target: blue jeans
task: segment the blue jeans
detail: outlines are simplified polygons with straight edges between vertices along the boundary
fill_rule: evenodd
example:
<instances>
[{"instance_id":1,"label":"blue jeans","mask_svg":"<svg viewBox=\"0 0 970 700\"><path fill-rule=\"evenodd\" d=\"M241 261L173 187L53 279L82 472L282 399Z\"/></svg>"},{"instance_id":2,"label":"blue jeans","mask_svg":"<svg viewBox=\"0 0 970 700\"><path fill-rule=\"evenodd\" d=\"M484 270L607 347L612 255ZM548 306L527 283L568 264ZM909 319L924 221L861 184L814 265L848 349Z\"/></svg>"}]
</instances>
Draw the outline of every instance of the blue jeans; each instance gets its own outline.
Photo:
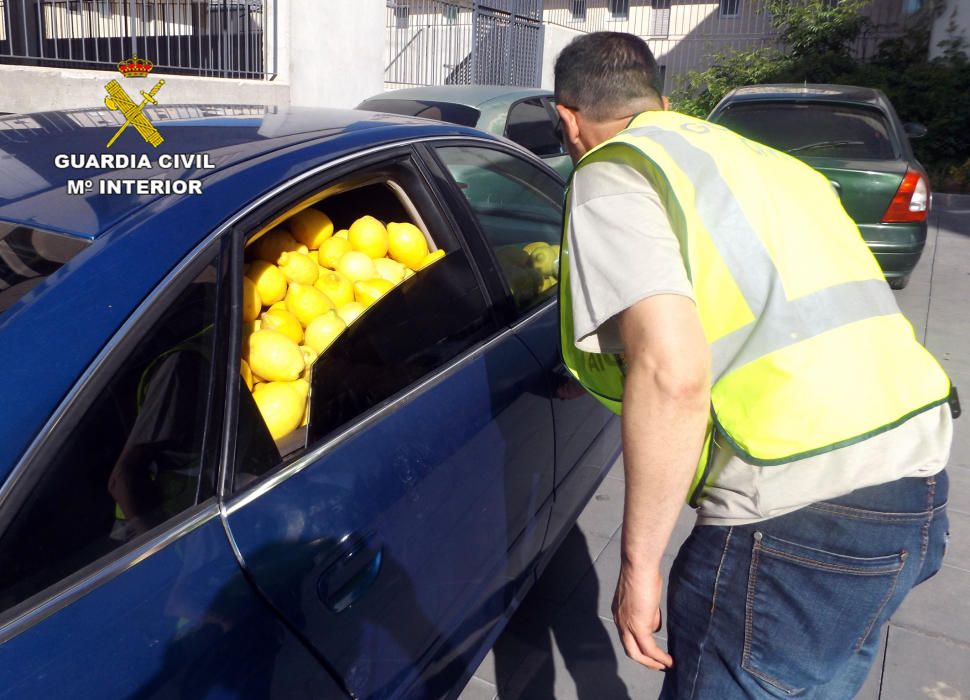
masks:
<instances>
[{"instance_id":1,"label":"blue jeans","mask_svg":"<svg viewBox=\"0 0 970 700\"><path fill-rule=\"evenodd\" d=\"M860 490L765 521L737 527L697 526L683 545L672 567L668 593L668 647L675 665L667 671L661 697L670 700L723 700L797 697L816 700L852 699L865 681L880 643L880 630L913 587L936 573L942 565L948 526L945 508L949 480L945 471L929 478L908 478Z\"/></svg>"}]
</instances>

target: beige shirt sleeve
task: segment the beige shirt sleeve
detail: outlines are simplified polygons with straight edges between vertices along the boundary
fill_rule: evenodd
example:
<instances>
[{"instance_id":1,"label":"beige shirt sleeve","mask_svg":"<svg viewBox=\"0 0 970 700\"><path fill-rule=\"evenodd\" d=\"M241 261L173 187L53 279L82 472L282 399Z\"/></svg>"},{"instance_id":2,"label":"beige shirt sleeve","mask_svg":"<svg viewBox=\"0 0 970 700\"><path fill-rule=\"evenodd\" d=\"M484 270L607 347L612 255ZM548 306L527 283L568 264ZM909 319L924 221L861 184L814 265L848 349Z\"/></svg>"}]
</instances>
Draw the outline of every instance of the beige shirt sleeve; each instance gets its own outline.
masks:
<instances>
[{"instance_id":1,"label":"beige shirt sleeve","mask_svg":"<svg viewBox=\"0 0 970 700\"><path fill-rule=\"evenodd\" d=\"M574 175L571 194L568 236L570 282L576 346L582 351L598 353L623 353L616 315L641 300L659 294L676 294L694 299L678 240L669 223L665 209L656 192L642 174L623 162L602 161L583 166Z\"/></svg>"}]
</instances>

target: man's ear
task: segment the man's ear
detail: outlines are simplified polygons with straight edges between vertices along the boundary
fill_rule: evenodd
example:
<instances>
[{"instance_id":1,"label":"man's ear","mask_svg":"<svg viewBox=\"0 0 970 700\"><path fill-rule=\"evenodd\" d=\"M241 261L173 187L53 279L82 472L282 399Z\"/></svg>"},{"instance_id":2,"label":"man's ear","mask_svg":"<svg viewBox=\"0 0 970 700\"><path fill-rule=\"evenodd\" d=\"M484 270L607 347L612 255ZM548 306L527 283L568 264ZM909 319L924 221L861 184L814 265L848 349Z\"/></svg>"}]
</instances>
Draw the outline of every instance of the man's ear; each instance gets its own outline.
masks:
<instances>
[{"instance_id":1,"label":"man's ear","mask_svg":"<svg viewBox=\"0 0 970 700\"><path fill-rule=\"evenodd\" d=\"M561 127L565 140L571 144L579 144L579 125L575 113L571 110L561 105L556 104L556 109L559 115L561 122Z\"/></svg>"}]
</instances>

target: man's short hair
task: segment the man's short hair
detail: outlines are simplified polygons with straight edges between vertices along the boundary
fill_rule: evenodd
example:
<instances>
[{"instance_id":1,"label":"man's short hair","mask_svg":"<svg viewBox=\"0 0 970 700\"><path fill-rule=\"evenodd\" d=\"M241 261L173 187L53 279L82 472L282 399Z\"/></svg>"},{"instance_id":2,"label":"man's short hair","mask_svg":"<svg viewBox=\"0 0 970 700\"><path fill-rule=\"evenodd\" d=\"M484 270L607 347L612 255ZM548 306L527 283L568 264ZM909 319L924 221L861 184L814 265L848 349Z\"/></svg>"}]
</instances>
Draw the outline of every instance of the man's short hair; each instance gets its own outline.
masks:
<instances>
[{"instance_id":1,"label":"man's short hair","mask_svg":"<svg viewBox=\"0 0 970 700\"><path fill-rule=\"evenodd\" d=\"M594 32L575 39L562 50L555 63L555 96L557 101L567 107L578 108L597 121L624 115L631 105L648 100L659 104L662 88L659 84L659 72L656 60L645 42L633 34L614 32Z\"/></svg>"}]
</instances>

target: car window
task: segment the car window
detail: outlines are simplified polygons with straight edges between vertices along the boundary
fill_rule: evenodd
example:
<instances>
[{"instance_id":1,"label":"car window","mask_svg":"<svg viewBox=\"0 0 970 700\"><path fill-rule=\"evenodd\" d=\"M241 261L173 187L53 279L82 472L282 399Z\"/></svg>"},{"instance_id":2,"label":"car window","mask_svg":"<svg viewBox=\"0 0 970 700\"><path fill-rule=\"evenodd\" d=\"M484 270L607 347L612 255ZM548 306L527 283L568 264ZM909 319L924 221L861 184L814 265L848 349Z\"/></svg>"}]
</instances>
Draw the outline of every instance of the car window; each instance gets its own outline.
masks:
<instances>
[{"instance_id":1,"label":"car window","mask_svg":"<svg viewBox=\"0 0 970 700\"><path fill-rule=\"evenodd\" d=\"M564 151L555 125L549 111L539 98L519 102L511 107L508 116L505 135L510 139L518 143L540 157L562 155Z\"/></svg>"},{"instance_id":2,"label":"car window","mask_svg":"<svg viewBox=\"0 0 970 700\"><path fill-rule=\"evenodd\" d=\"M477 125L480 114L479 110L466 105L429 100L416 100L381 98L374 98L365 101L358 105L359 109L432 119L472 127Z\"/></svg>"},{"instance_id":3,"label":"car window","mask_svg":"<svg viewBox=\"0 0 970 700\"><path fill-rule=\"evenodd\" d=\"M67 432L62 438L55 433L13 489L0 512L0 610L5 610L73 573L135 537L158 526L211 494L211 486L202 484L201 474L211 474L211 454L205 441L210 389L218 277L214 261L192 280L151 325L147 333L115 367L90 401L78 401L61 422Z\"/></svg>"},{"instance_id":4,"label":"car window","mask_svg":"<svg viewBox=\"0 0 970 700\"><path fill-rule=\"evenodd\" d=\"M465 197L495 255L519 311L523 312L553 295L558 281L559 249L561 240L563 185L536 165L503 151L473 146L449 146L436 148L437 154Z\"/></svg>"},{"instance_id":5,"label":"car window","mask_svg":"<svg viewBox=\"0 0 970 700\"><path fill-rule=\"evenodd\" d=\"M730 106L714 119L720 124L746 137L799 157L828 157L862 159L893 159L897 157L897 150L892 138L890 125L886 116L877 110L861 106L820 103L777 103L738 104Z\"/></svg>"},{"instance_id":6,"label":"car window","mask_svg":"<svg viewBox=\"0 0 970 700\"><path fill-rule=\"evenodd\" d=\"M244 327L241 352L252 379L240 396L234 489L239 489L281 464L290 462L315 444L469 350L495 330L486 299L468 257L443 218L408 157L356 172L328 185L297 207L280 215L269 232L250 237L246 245L247 278L255 278L254 270L274 267L284 272L286 290L279 289L259 306L258 329ZM276 355L304 362L275 375L277 368L258 355L267 332L276 323L290 338L271 337ZM316 279L299 281L288 267L307 256L316 260ZM295 248L284 257L266 243L271 235Z\"/></svg>"},{"instance_id":7,"label":"car window","mask_svg":"<svg viewBox=\"0 0 970 700\"><path fill-rule=\"evenodd\" d=\"M70 236L46 231L27 226L0 221L0 314L89 245L89 242Z\"/></svg>"}]
</instances>

